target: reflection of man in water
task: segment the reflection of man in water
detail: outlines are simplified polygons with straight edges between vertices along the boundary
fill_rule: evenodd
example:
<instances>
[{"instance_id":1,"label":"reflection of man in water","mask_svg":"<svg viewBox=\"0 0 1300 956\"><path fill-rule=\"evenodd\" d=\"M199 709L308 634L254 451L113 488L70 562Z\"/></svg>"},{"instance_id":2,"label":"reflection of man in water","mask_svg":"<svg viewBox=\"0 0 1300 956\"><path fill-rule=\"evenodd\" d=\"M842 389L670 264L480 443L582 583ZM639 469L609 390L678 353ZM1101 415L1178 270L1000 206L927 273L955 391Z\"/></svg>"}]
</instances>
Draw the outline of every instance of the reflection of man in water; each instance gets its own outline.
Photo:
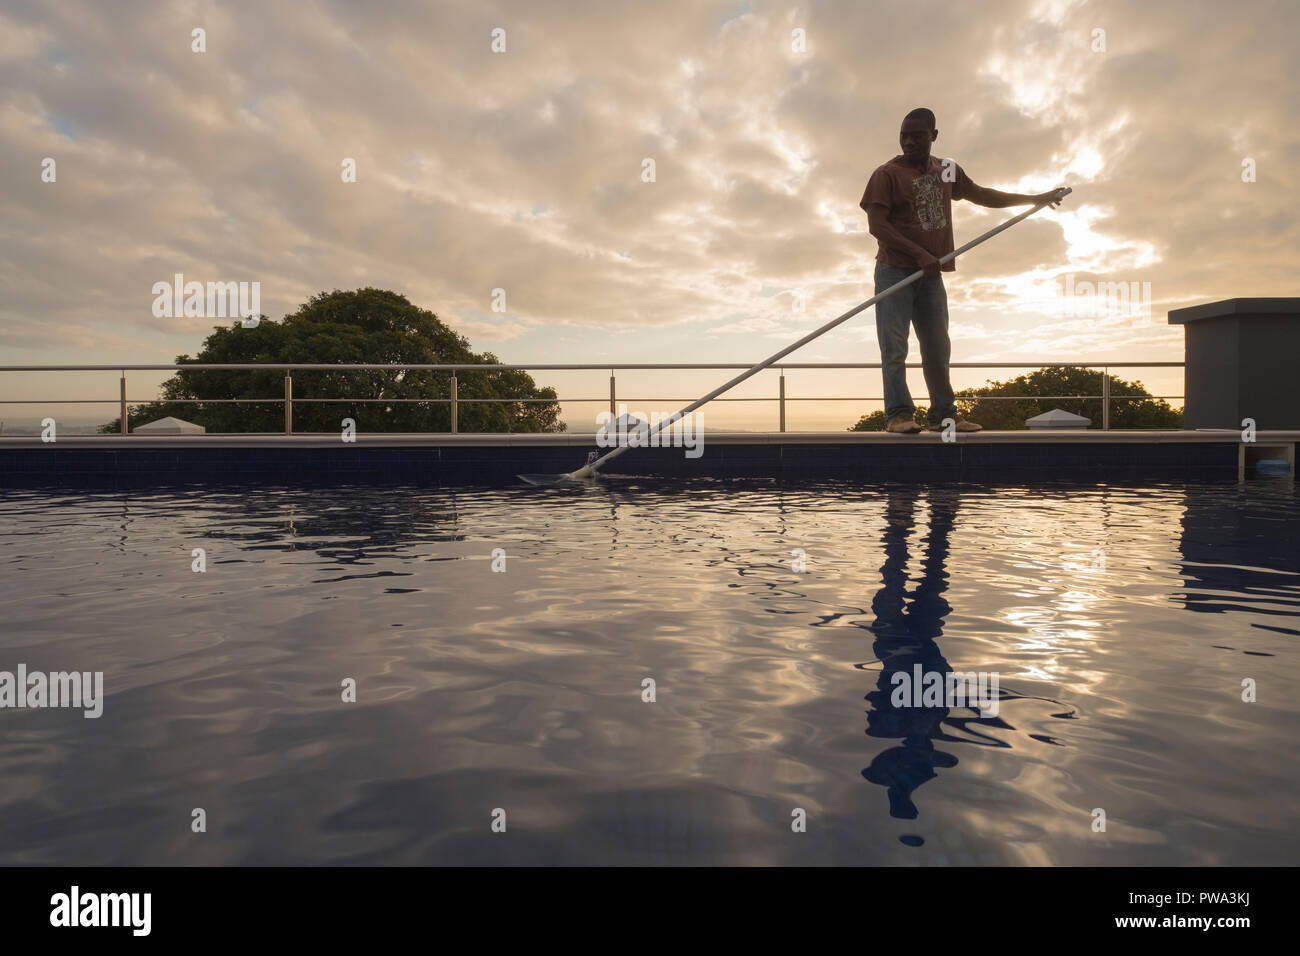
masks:
<instances>
[{"instance_id":1,"label":"reflection of man in water","mask_svg":"<svg viewBox=\"0 0 1300 956\"><path fill-rule=\"evenodd\" d=\"M899 738L903 742L880 753L862 773L867 780L887 788L891 817L914 820L919 813L911 798L912 791L936 775L935 769L955 766L957 757L934 748L934 739L952 739L941 731L941 722L949 715L948 707L897 707L890 701L895 688L892 677L900 671L910 676L918 663L923 673L947 674L951 670L934 639L942 634L943 619L953 610L943 596L947 588L946 560L956 504L955 493L931 491L928 495L930 518L925 540L921 579L908 605L906 596L908 552L907 540L915 522L914 512L920 489L912 486L889 488L884 536L885 562L881 569L883 586L872 601L874 652L883 665L876 689L865 697L869 703L867 735L874 737Z\"/></svg>"}]
</instances>

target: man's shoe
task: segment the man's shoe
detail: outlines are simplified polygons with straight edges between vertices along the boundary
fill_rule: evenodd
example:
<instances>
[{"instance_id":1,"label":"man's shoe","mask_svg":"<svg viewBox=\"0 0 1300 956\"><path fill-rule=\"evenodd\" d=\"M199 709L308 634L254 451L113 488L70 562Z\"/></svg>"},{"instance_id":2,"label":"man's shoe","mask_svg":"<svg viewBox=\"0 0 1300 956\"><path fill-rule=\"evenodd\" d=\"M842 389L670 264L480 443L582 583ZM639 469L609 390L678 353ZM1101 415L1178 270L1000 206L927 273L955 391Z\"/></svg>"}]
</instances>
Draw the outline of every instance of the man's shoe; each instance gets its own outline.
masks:
<instances>
[{"instance_id":1,"label":"man's shoe","mask_svg":"<svg viewBox=\"0 0 1300 956\"><path fill-rule=\"evenodd\" d=\"M965 419L959 415L955 417L955 425L954 430L958 432L977 432L982 430L982 426L977 423ZM931 423L927 426L929 431L943 431L944 427L942 423L938 424Z\"/></svg>"},{"instance_id":2,"label":"man's shoe","mask_svg":"<svg viewBox=\"0 0 1300 956\"><path fill-rule=\"evenodd\" d=\"M910 415L906 413L901 413L888 421L886 431L894 433L910 434L914 434L922 431L921 426L916 422L914 413Z\"/></svg>"}]
</instances>

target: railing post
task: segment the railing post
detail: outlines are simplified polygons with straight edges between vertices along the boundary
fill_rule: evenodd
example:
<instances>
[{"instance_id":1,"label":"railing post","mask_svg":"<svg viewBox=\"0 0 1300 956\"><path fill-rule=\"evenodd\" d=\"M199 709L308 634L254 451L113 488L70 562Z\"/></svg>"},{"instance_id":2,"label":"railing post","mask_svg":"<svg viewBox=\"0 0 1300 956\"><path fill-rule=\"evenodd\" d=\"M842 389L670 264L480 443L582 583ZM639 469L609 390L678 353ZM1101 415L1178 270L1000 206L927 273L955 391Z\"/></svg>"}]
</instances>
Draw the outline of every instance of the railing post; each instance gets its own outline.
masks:
<instances>
[{"instance_id":1,"label":"railing post","mask_svg":"<svg viewBox=\"0 0 1300 956\"><path fill-rule=\"evenodd\" d=\"M786 432L786 388L784 370L781 368L779 382L779 432Z\"/></svg>"},{"instance_id":2,"label":"railing post","mask_svg":"<svg viewBox=\"0 0 1300 956\"><path fill-rule=\"evenodd\" d=\"M120 434L124 436L128 434L128 411L125 373L123 369L120 381Z\"/></svg>"},{"instance_id":3,"label":"railing post","mask_svg":"<svg viewBox=\"0 0 1300 956\"><path fill-rule=\"evenodd\" d=\"M292 385L291 370L286 370L284 382L284 432L287 436L292 434Z\"/></svg>"},{"instance_id":4,"label":"railing post","mask_svg":"<svg viewBox=\"0 0 1300 956\"><path fill-rule=\"evenodd\" d=\"M1109 379L1108 368L1103 368L1102 399L1102 426L1103 430L1109 430L1109 425L1110 386Z\"/></svg>"},{"instance_id":5,"label":"railing post","mask_svg":"<svg viewBox=\"0 0 1300 956\"><path fill-rule=\"evenodd\" d=\"M609 384L610 384L610 408L609 408L611 416L616 416L616 399L615 378L614 371L611 369Z\"/></svg>"},{"instance_id":6,"label":"railing post","mask_svg":"<svg viewBox=\"0 0 1300 956\"><path fill-rule=\"evenodd\" d=\"M450 386L450 427L452 435L458 433L458 379L455 371L452 371Z\"/></svg>"}]
</instances>

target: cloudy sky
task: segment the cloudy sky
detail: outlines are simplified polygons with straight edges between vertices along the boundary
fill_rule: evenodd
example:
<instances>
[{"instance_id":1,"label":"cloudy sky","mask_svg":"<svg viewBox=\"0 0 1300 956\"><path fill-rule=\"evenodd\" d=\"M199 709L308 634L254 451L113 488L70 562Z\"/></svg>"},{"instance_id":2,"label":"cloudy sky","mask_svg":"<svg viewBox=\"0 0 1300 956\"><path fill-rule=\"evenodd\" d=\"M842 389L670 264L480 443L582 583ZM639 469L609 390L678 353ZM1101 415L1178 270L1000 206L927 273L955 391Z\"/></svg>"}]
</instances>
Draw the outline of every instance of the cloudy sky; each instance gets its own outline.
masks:
<instances>
[{"instance_id":1,"label":"cloudy sky","mask_svg":"<svg viewBox=\"0 0 1300 956\"><path fill-rule=\"evenodd\" d=\"M1295 295L1300 71L1293 53L1300 19L1294 2L1079 2L1075 0L764 2L488 0L352 2L7 0L0 1L0 350L4 364L165 362L197 351L213 319L154 316L152 286L181 272L187 280L260 282L262 312L277 319L318 291L371 285L399 291L507 362L755 362L869 296L875 245L858 204L869 172L896 154L899 120L916 105L938 114L936 155L955 158L978 184L1027 193L1069 184L1074 194L962 258L948 281L955 361L1182 360L1182 332L1165 324L1168 309L1227 297ZM1070 315L1051 283L1082 280L1150 284L1150 314ZM0 375L0 397L115 396L117 376ZM801 361L879 361L870 312L793 355ZM690 400L729 373L622 374L621 393ZM878 372L790 372L790 394L880 395ZM868 406L803 404L790 426L845 428ZM1013 213L955 204L957 242L972 238ZM537 374L580 398L607 394L604 374ZM774 407L731 404L714 419L753 428L774 425ZM1162 393L1181 393L1181 373L1130 372ZM132 396L148 397L160 376L133 375ZM775 373L765 373L742 395L775 394ZM954 372L959 387L1010 372ZM30 418L32 409L0 404L0 416ZM492 311L492 289L506 290L506 312ZM343 160L355 160L357 182L343 182ZM194 29L205 30L206 52L192 51ZM565 408L577 424L597 407ZM55 160L55 182L42 181L46 158ZM492 50L495 29L504 30L505 52ZM654 160L654 182L643 182L644 160Z\"/></svg>"}]
</instances>

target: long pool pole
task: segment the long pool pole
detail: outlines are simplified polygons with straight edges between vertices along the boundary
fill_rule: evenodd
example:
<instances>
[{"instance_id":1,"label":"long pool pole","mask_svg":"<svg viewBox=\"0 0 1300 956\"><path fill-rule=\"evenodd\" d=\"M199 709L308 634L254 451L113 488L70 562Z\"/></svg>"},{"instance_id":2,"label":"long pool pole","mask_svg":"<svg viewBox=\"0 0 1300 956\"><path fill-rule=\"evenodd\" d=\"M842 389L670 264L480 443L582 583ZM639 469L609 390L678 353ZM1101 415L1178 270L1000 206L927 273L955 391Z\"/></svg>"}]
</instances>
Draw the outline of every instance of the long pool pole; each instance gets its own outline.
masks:
<instances>
[{"instance_id":1,"label":"long pool pole","mask_svg":"<svg viewBox=\"0 0 1300 956\"><path fill-rule=\"evenodd\" d=\"M650 430L646 440L698 408L866 309L922 278L925 272L919 270L810 333L688 405L672 416L661 421ZM1054 192L1053 197L1006 221L937 260L941 265L970 250L1028 217L1050 203L1057 202L1072 191L1068 187ZM570 475L575 478L588 477L604 464L633 447L629 445L620 445Z\"/></svg>"}]
</instances>

